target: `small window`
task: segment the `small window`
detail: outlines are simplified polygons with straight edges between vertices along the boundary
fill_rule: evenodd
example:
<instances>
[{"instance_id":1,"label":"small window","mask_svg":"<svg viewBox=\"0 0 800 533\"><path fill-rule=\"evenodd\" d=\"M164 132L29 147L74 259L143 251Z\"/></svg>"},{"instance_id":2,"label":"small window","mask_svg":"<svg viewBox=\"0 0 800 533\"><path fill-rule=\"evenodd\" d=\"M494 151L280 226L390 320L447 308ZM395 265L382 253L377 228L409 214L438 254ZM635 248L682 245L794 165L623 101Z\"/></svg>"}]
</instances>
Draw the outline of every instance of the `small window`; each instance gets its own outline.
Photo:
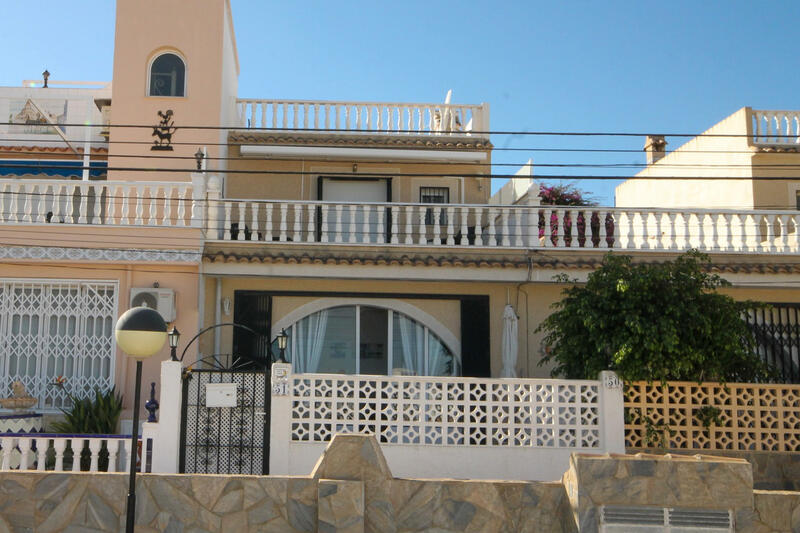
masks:
<instances>
[{"instance_id":1,"label":"small window","mask_svg":"<svg viewBox=\"0 0 800 533\"><path fill-rule=\"evenodd\" d=\"M420 187L420 203L443 204L449 203L449 188L443 187ZM426 209L425 221L426 225L430 225L434 224L433 211L432 209ZM443 208L440 212L440 225L446 225L447 222L446 213Z\"/></svg>"},{"instance_id":2,"label":"small window","mask_svg":"<svg viewBox=\"0 0 800 533\"><path fill-rule=\"evenodd\" d=\"M178 56L172 53L166 53L157 57L152 63L150 69L149 96L157 96L180 97L185 96L185 65L182 59Z\"/></svg>"},{"instance_id":3,"label":"small window","mask_svg":"<svg viewBox=\"0 0 800 533\"><path fill-rule=\"evenodd\" d=\"M800 190L796 191L796 207L799 211L800 209Z\"/></svg>"}]
</instances>

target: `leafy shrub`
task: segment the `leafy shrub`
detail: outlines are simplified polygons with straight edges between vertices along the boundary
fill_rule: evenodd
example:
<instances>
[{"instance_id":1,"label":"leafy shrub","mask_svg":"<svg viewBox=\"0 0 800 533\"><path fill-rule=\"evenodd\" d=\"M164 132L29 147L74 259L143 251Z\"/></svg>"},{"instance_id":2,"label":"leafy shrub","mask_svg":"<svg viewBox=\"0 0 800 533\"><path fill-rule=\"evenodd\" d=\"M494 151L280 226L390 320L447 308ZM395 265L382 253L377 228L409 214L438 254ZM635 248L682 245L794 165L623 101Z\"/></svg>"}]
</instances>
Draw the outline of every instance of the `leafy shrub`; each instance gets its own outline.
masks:
<instances>
[{"instance_id":1,"label":"leafy shrub","mask_svg":"<svg viewBox=\"0 0 800 533\"><path fill-rule=\"evenodd\" d=\"M563 299L553 305L555 311L536 328L545 334L544 341L548 351L542 361L555 363L553 374L578 379L594 379L601 370L616 370L624 380L668 381L666 380L740 382L766 381L772 374L756 353L753 334L742 317L747 310L761 305L754 302L738 301L716 290L731 285L719 276L708 272L710 260L706 255L693 250L673 260L651 264L633 263L631 257L613 254L606 255L600 268L589 275L586 284L582 286L563 275L556 277L559 282L574 284L562 292Z\"/></svg>"},{"instance_id":2,"label":"leafy shrub","mask_svg":"<svg viewBox=\"0 0 800 533\"><path fill-rule=\"evenodd\" d=\"M117 393L114 386L109 390L105 392L96 387L94 398L89 397L80 399L70 395L72 406L68 409L61 409L66 419L62 422L56 422L52 424L53 429L59 433L84 434L115 434L122 410L122 396Z\"/></svg>"}]
</instances>

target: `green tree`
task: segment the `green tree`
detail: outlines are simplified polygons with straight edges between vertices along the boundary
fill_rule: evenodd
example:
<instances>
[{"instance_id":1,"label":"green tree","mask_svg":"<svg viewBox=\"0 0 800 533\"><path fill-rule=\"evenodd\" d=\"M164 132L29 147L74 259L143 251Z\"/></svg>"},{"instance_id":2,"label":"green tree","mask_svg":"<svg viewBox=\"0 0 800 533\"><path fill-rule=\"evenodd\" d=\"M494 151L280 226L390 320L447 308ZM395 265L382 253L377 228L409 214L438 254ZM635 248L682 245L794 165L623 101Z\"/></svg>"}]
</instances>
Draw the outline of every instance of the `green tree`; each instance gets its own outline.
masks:
<instances>
[{"instance_id":1,"label":"green tree","mask_svg":"<svg viewBox=\"0 0 800 533\"><path fill-rule=\"evenodd\" d=\"M552 375L570 378L595 378L601 370L616 370L624 380L666 381L671 380L739 382L764 381L771 373L756 353L753 335L742 318L746 310L760 305L749 301L738 301L716 290L731 285L719 276L708 272L709 257L692 250L674 260L653 264L632 262L630 257L608 253L600 268L590 274L585 285L577 285L565 275L558 276L556 281L574 284L563 291L563 299L552 306L556 310L538 326L537 332L543 332L547 352L541 363L554 362Z\"/></svg>"}]
</instances>

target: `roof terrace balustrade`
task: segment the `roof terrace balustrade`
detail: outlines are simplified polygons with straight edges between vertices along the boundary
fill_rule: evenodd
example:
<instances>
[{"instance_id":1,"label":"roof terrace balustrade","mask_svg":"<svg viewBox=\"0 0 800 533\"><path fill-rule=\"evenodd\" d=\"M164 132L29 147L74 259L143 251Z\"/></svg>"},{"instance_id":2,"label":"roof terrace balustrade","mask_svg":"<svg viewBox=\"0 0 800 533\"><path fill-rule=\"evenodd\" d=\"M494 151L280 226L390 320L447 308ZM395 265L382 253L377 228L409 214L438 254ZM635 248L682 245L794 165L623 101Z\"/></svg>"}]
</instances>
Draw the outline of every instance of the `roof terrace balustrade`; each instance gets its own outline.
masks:
<instances>
[{"instance_id":1,"label":"roof terrace balustrade","mask_svg":"<svg viewBox=\"0 0 800 533\"><path fill-rule=\"evenodd\" d=\"M675 253L695 248L707 252L800 254L798 235L800 213L793 211L748 211L685 209L640 209L593 207L535 206L505 206L474 204L354 203L312 201L247 200L222 199L209 201L206 239L214 241L248 241L264 243L412 247L442 248L567 249L608 249Z\"/></svg>"},{"instance_id":2,"label":"roof terrace balustrade","mask_svg":"<svg viewBox=\"0 0 800 533\"><path fill-rule=\"evenodd\" d=\"M752 144L756 146L771 146L800 148L800 111L776 110L751 110Z\"/></svg>"},{"instance_id":3,"label":"roof terrace balustrade","mask_svg":"<svg viewBox=\"0 0 800 533\"><path fill-rule=\"evenodd\" d=\"M327 101L237 99L241 127L274 130L311 130L323 134L345 132L354 133L429 135L475 135L488 139L489 121L489 104L474 105L359 102Z\"/></svg>"}]
</instances>

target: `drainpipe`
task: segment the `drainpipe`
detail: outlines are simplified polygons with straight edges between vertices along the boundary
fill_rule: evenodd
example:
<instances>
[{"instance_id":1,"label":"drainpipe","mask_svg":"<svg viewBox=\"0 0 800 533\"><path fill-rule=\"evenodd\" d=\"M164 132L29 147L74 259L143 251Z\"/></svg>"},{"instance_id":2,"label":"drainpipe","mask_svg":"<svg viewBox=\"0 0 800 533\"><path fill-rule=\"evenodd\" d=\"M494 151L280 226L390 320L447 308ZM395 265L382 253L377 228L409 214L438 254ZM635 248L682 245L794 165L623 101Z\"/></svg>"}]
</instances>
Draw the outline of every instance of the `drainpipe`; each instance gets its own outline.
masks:
<instances>
[{"instance_id":1,"label":"drainpipe","mask_svg":"<svg viewBox=\"0 0 800 533\"><path fill-rule=\"evenodd\" d=\"M222 277L216 277L215 312L215 324L220 324L222 320L221 312L222 313ZM214 354L221 354L221 328L215 328L214 339Z\"/></svg>"}]
</instances>

